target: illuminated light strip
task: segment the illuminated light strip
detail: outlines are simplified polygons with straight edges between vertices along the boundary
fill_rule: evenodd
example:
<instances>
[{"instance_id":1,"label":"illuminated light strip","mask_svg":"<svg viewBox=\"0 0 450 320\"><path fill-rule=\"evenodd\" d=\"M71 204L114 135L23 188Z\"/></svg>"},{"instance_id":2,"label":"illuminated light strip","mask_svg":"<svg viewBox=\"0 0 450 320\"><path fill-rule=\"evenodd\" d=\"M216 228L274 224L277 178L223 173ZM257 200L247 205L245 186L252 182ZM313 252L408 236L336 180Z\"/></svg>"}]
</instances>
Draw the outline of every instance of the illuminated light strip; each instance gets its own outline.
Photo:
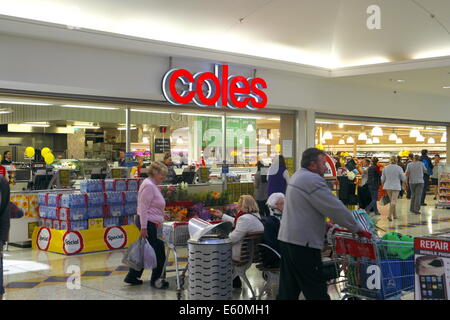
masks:
<instances>
[{"instance_id":1,"label":"illuminated light strip","mask_svg":"<svg viewBox=\"0 0 450 320\"><path fill-rule=\"evenodd\" d=\"M118 130L127 130L127 128L125 127L122 127L118 128ZM130 130L135 130L138 128L136 127L130 127Z\"/></svg>"},{"instance_id":2,"label":"illuminated light strip","mask_svg":"<svg viewBox=\"0 0 450 320\"><path fill-rule=\"evenodd\" d=\"M77 126L73 126L73 128L84 129L98 129L101 127L97 126L91 126L75 125Z\"/></svg>"},{"instance_id":3,"label":"illuminated light strip","mask_svg":"<svg viewBox=\"0 0 450 320\"><path fill-rule=\"evenodd\" d=\"M112 107L95 106L77 105L62 105L62 107L73 108L93 109L104 110L117 110L120 108Z\"/></svg>"},{"instance_id":4,"label":"illuminated light strip","mask_svg":"<svg viewBox=\"0 0 450 320\"><path fill-rule=\"evenodd\" d=\"M23 123L25 124L21 124L19 125L34 127L50 127L50 125L48 124L37 124Z\"/></svg>"},{"instance_id":5,"label":"illuminated light strip","mask_svg":"<svg viewBox=\"0 0 450 320\"><path fill-rule=\"evenodd\" d=\"M181 113L181 115L196 116L214 117L222 117L218 115L208 114L204 114L188 113Z\"/></svg>"},{"instance_id":6,"label":"illuminated light strip","mask_svg":"<svg viewBox=\"0 0 450 320\"><path fill-rule=\"evenodd\" d=\"M170 114L173 112L163 111L155 111L151 110L137 109L131 109L132 112L136 112L151 113L166 114Z\"/></svg>"},{"instance_id":7,"label":"illuminated light strip","mask_svg":"<svg viewBox=\"0 0 450 320\"><path fill-rule=\"evenodd\" d=\"M49 106L53 104L41 103L26 102L10 101L0 101L0 104L11 104L26 105L30 105L45 106Z\"/></svg>"}]
</instances>

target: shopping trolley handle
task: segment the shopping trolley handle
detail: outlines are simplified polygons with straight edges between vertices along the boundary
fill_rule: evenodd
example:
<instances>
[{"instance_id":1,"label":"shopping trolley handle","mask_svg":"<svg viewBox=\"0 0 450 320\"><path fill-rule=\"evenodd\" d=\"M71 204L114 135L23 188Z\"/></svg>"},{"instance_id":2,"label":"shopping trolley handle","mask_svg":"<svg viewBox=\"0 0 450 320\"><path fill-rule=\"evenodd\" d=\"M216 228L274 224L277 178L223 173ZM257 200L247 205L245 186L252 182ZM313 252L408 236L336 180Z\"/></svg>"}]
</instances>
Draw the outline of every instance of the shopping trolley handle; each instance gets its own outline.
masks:
<instances>
[{"instance_id":1,"label":"shopping trolley handle","mask_svg":"<svg viewBox=\"0 0 450 320\"><path fill-rule=\"evenodd\" d=\"M367 238L368 240L372 239L372 235L370 232L363 230L358 231L357 233L353 233L347 229L341 228L334 228L332 233L339 232L350 234L355 234L359 236L361 238Z\"/></svg>"}]
</instances>

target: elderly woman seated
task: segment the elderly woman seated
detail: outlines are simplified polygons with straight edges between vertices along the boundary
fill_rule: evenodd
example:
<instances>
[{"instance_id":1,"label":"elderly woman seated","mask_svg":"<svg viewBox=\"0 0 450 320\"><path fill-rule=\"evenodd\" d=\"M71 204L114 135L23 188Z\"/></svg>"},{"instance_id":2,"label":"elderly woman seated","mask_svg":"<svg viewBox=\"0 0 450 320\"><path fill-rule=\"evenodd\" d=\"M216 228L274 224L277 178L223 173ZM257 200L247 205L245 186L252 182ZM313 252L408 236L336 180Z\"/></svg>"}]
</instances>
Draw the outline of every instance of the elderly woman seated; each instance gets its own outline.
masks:
<instances>
[{"instance_id":1,"label":"elderly woman seated","mask_svg":"<svg viewBox=\"0 0 450 320\"><path fill-rule=\"evenodd\" d=\"M264 227L260 219L259 209L257 204L253 197L249 195L244 195L240 197L238 204L238 212L236 216L232 217L225 214L218 210L213 211L212 215L220 218L224 221L232 222L234 229L229 235L232 243L232 258L235 262L240 260L242 240L250 233L264 232ZM233 287L240 288L242 285L240 278L236 277L233 282Z\"/></svg>"},{"instance_id":2,"label":"elderly woman seated","mask_svg":"<svg viewBox=\"0 0 450 320\"><path fill-rule=\"evenodd\" d=\"M269 246L277 252L280 253L280 249L279 244L278 237L283 209L284 209L284 205L285 197L283 193L274 193L268 198L267 202L270 212L270 216L266 218L263 222L264 226L263 243ZM262 257L263 263L265 267L275 268L279 267L280 260L276 254L270 250L263 250L262 253Z\"/></svg>"}]
</instances>

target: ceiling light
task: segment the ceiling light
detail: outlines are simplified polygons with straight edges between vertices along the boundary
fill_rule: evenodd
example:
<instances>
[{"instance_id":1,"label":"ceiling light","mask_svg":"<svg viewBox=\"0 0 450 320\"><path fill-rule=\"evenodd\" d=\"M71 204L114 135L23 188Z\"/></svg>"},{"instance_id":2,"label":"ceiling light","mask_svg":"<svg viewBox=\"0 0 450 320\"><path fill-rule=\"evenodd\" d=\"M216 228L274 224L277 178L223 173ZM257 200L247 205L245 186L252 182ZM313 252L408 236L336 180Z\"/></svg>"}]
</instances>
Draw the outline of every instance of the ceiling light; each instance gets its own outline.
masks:
<instances>
[{"instance_id":1,"label":"ceiling light","mask_svg":"<svg viewBox=\"0 0 450 320\"><path fill-rule=\"evenodd\" d=\"M414 138L416 138L421 135L419 130L417 129L411 129L410 134L409 132L409 137Z\"/></svg>"},{"instance_id":2,"label":"ceiling light","mask_svg":"<svg viewBox=\"0 0 450 320\"><path fill-rule=\"evenodd\" d=\"M353 137L350 136L348 137L346 142L348 143L346 144L353 144L355 142Z\"/></svg>"},{"instance_id":3,"label":"ceiling light","mask_svg":"<svg viewBox=\"0 0 450 320\"><path fill-rule=\"evenodd\" d=\"M450 86L444 86L443 89L450 89Z\"/></svg>"},{"instance_id":4,"label":"ceiling light","mask_svg":"<svg viewBox=\"0 0 450 320\"><path fill-rule=\"evenodd\" d=\"M397 136L395 133L393 133L389 135L389 139L387 140L392 141L396 141L398 137Z\"/></svg>"},{"instance_id":5,"label":"ceiling light","mask_svg":"<svg viewBox=\"0 0 450 320\"><path fill-rule=\"evenodd\" d=\"M345 143L344 139L341 138L339 141L339 143L340 145L344 145Z\"/></svg>"},{"instance_id":6,"label":"ceiling light","mask_svg":"<svg viewBox=\"0 0 450 320\"><path fill-rule=\"evenodd\" d=\"M136 112L151 113L166 114L170 114L172 112L164 111L155 111L151 110L137 109L129 109L133 112Z\"/></svg>"},{"instance_id":7,"label":"ceiling light","mask_svg":"<svg viewBox=\"0 0 450 320\"><path fill-rule=\"evenodd\" d=\"M402 144L403 142L404 141L400 138L397 138L396 141L397 144Z\"/></svg>"},{"instance_id":8,"label":"ceiling light","mask_svg":"<svg viewBox=\"0 0 450 320\"><path fill-rule=\"evenodd\" d=\"M373 142L371 138L367 138L366 143L367 144L373 144Z\"/></svg>"},{"instance_id":9,"label":"ceiling light","mask_svg":"<svg viewBox=\"0 0 450 320\"><path fill-rule=\"evenodd\" d=\"M398 79L397 82L402 83L406 81L407 80L402 79Z\"/></svg>"},{"instance_id":10,"label":"ceiling light","mask_svg":"<svg viewBox=\"0 0 450 320\"><path fill-rule=\"evenodd\" d=\"M362 140L363 141L367 140L367 134L364 132L363 132L359 134L358 139L358 140Z\"/></svg>"},{"instance_id":11,"label":"ceiling light","mask_svg":"<svg viewBox=\"0 0 450 320\"><path fill-rule=\"evenodd\" d=\"M13 110L10 108L3 108L1 109L0 110L0 114L8 114L13 113Z\"/></svg>"},{"instance_id":12,"label":"ceiling light","mask_svg":"<svg viewBox=\"0 0 450 320\"><path fill-rule=\"evenodd\" d=\"M375 145L376 144L380 143L380 141L378 137L373 137L372 141Z\"/></svg>"},{"instance_id":13,"label":"ceiling light","mask_svg":"<svg viewBox=\"0 0 450 320\"><path fill-rule=\"evenodd\" d=\"M425 136L424 138L421 134L420 136L417 136L416 139L417 142L424 142L425 140Z\"/></svg>"},{"instance_id":14,"label":"ceiling light","mask_svg":"<svg viewBox=\"0 0 450 320\"><path fill-rule=\"evenodd\" d=\"M433 137L429 137L428 142L427 140L428 144L434 144L435 143L435 139Z\"/></svg>"},{"instance_id":15,"label":"ceiling light","mask_svg":"<svg viewBox=\"0 0 450 320\"><path fill-rule=\"evenodd\" d=\"M149 138L147 137L143 137L143 143L147 143L145 144L149 143Z\"/></svg>"},{"instance_id":16,"label":"ceiling light","mask_svg":"<svg viewBox=\"0 0 450 320\"><path fill-rule=\"evenodd\" d=\"M21 124L25 126L36 127L50 127L50 125L48 124L41 124L35 123L37 124L29 123L23 123L25 124Z\"/></svg>"},{"instance_id":17,"label":"ceiling light","mask_svg":"<svg viewBox=\"0 0 450 320\"><path fill-rule=\"evenodd\" d=\"M101 127L97 126L81 125L74 125L73 128L82 129L98 129Z\"/></svg>"},{"instance_id":18,"label":"ceiling light","mask_svg":"<svg viewBox=\"0 0 450 320\"><path fill-rule=\"evenodd\" d=\"M118 130L122 130L120 131L125 130L128 128L124 127L119 127ZM130 127L130 130L135 130L138 128L134 127Z\"/></svg>"},{"instance_id":19,"label":"ceiling light","mask_svg":"<svg viewBox=\"0 0 450 320\"><path fill-rule=\"evenodd\" d=\"M62 107L71 108L91 109L106 110L117 110L120 108L114 107L96 106L78 105L62 105Z\"/></svg>"},{"instance_id":20,"label":"ceiling light","mask_svg":"<svg viewBox=\"0 0 450 320\"><path fill-rule=\"evenodd\" d=\"M344 124L343 123L339 123L338 126L340 129L344 128Z\"/></svg>"},{"instance_id":21,"label":"ceiling light","mask_svg":"<svg viewBox=\"0 0 450 320\"><path fill-rule=\"evenodd\" d=\"M440 142L445 143L447 142L447 136L446 135L442 135L441 140L440 138Z\"/></svg>"},{"instance_id":22,"label":"ceiling light","mask_svg":"<svg viewBox=\"0 0 450 320\"><path fill-rule=\"evenodd\" d=\"M373 128L372 131L372 136L383 136L383 132L381 128L378 126L377 126Z\"/></svg>"},{"instance_id":23,"label":"ceiling light","mask_svg":"<svg viewBox=\"0 0 450 320\"><path fill-rule=\"evenodd\" d=\"M0 101L0 104L9 104L26 105L30 105L45 106L49 106L52 104L44 103L27 102L19 101Z\"/></svg>"},{"instance_id":24,"label":"ceiling light","mask_svg":"<svg viewBox=\"0 0 450 320\"><path fill-rule=\"evenodd\" d=\"M269 118L266 120L276 121L280 121L280 118Z\"/></svg>"},{"instance_id":25,"label":"ceiling light","mask_svg":"<svg viewBox=\"0 0 450 320\"><path fill-rule=\"evenodd\" d=\"M177 137L176 143L179 144L183 144L184 142L181 136L178 138Z\"/></svg>"},{"instance_id":26,"label":"ceiling light","mask_svg":"<svg viewBox=\"0 0 450 320\"><path fill-rule=\"evenodd\" d=\"M328 140L333 138L333 136L331 132L330 131L326 131L323 136L323 139Z\"/></svg>"},{"instance_id":27,"label":"ceiling light","mask_svg":"<svg viewBox=\"0 0 450 320\"><path fill-rule=\"evenodd\" d=\"M253 132L254 130L252 123L251 125L250 123L247 127L247 132Z\"/></svg>"}]
</instances>

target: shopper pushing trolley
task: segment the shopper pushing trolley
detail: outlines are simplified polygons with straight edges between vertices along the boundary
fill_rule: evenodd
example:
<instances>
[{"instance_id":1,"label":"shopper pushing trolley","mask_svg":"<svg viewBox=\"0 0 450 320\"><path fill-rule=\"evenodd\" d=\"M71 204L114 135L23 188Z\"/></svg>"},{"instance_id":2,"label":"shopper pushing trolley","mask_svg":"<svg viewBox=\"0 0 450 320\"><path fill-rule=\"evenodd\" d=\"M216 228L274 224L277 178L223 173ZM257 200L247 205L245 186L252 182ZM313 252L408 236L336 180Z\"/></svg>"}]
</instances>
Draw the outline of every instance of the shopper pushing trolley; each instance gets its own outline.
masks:
<instances>
[{"instance_id":1,"label":"shopper pushing trolley","mask_svg":"<svg viewBox=\"0 0 450 320\"><path fill-rule=\"evenodd\" d=\"M356 221L351 213L338 198L332 194L323 176L327 169L326 164L326 153L313 147L304 151L301 162L301 169L295 173L289 181L286 193L286 201L278 239L280 240L281 256L279 300L297 300L302 291L307 300L329 300L330 298L327 292L327 286L322 273L321 250L323 246L326 229L326 217L332 218L333 222L361 236L370 238L371 234L364 230L362 226Z\"/></svg>"}]
</instances>

